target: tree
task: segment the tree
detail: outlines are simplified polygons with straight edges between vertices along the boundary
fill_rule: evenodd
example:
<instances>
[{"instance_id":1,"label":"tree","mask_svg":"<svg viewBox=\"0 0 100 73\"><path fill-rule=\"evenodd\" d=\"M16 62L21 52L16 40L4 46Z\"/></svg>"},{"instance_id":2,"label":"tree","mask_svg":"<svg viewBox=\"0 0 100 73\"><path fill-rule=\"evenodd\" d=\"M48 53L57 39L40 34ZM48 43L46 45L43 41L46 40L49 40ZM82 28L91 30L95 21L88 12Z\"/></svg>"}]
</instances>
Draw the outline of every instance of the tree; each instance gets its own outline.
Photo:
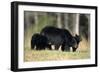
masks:
<instances>
[{"instance_id":1,"label":"tree","mask_svg":"<svg viewBox=\"0 0 100 73\"><path fill-rule=\"evenodd\" d=\"M57 26L60 28L62 28L61 21L61 13L57 13Z\"/></svg>"},{"instance_id":2,"label":"tree","mask_svg":"<svg viewBox=\"0 0 100 73\"><path fill-rule=\"evenodd\" d=\"M77 13L70 13L69 16L69 28L71 32L73 35L78 34L79 34L79 14Z\"/></svg>"},{"instance_id":3,"label":"tree","mask_svg":"<svg viewBox=\"0 0 100 73\"><path fill-rule=\"evenodd\" d=\"M64 25L63 23L64 27L64 28L69 29L69 25L68 27L69 21L69 14L67 13L62 15L64 15Z\"/></svg>"},{"instance_id":4,"label":"tree","mask_svg":"<svg viewBox=\"0 0 100 73\"><path fill-rule=\"evenodd\" d=\"M38 13L36 12L34 12L34 16L35 26L35 31L38 31Z\"/></svg>"},{"instance_id":5,"label":"tree","mask_svg":"<svg viewBox=\"0 0 100 73\"><path fill-rule=\"evenodd\" d=\"M73 15L76 15L74 16L75 18L73 24L74 22L74 33L79 35L79 14L77 13Z\"/></svg>"},{"instance_id":6,"label":"tree","mask_svg":"<svg viewBox=\"0 0 100 73\"><path fill-rule=\"evenodd\" d=\"M90 34L90 15L88 14L80 14L80 22L79 20L80 28L80 34L86 38L87 40L89 38Z\"/></svg>"}]
</instances>

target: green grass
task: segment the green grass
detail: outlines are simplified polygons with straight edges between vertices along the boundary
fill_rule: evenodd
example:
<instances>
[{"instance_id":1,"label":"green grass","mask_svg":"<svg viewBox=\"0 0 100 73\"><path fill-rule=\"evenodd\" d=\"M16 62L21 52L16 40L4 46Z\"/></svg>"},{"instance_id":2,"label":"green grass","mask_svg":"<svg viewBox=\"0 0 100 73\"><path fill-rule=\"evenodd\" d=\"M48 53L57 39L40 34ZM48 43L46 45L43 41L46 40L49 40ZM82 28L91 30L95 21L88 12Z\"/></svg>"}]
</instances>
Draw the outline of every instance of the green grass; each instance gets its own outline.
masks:
<instances>
[{"instance_id":1,"label":"green grass","mask_svg":"<svg viewBox=\"0 0 100 73\"><path fill-rule=\"evenodd\" d=\"M25 49L24 56L24 61L28 62L35 61L49 61L62 60L72 60L81 59L85 59L90 58L90 52L88 51L84 51L70 52L66 52L51 50L43 50L39 51L35 50Z\"/></svg>"}]
</instances>

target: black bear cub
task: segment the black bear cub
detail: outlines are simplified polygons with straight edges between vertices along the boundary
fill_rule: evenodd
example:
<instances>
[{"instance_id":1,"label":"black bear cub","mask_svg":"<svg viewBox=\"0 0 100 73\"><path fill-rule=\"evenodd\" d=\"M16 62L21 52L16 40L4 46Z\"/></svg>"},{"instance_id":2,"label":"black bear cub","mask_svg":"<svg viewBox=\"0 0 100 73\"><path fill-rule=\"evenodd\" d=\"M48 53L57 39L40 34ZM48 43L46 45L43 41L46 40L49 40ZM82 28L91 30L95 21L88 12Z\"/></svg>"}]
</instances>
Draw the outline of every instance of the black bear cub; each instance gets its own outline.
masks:
<instances>
[{"instance_id":1,"label":"black bear cub","mask_svg":"<svg viewBox=\"0 0 100 73\"><path fill-rule=\"evenodd\" d=\"M46 48L50 48L51 47L48 43L48 39L44 36L37 33L33 35L31 39L31 49L42 50L44 50Z\"/></svg>"}]
</instances>

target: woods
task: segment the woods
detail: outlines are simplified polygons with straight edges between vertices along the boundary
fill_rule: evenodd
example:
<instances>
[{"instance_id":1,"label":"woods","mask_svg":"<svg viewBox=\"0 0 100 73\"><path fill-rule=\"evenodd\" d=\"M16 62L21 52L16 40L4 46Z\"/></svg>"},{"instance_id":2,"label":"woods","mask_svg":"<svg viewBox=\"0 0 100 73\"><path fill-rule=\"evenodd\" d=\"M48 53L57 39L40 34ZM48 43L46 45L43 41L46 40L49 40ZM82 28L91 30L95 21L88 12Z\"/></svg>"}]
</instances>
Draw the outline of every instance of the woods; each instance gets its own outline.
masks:
<instances>
[{"instance_id":1,"label":"woods","mask_svg":"<svg viewBox=\"0 0 100 73\"><path fill-rule=\"evenodd\" d=\"M49 26L55 26L59 28L64 28L70 30L73 34L74 36L74 33L80 34L82 30L83 31L86 31L84 30L89 31L89 30L85 28L90 28L88 27L89 25L89 18L90 20L89 14L85 14L71 13L58 13L50 12L52 13L48 12L38 12L26 11L24 12L25 16L24 19L25 17L25 23L24 21L25 25L25 30L29 27L27 26L32 26L36 28L36 31L40 31L39 27L41 27L41 30L44 26L48 25ZM83 29L78 29L81 28ZM83 26L84 24L84 28Z\"/></svg>"},{"instance_id":2,"label":"woods","mask_svg":"<svg viewBox=\"0 0 100 73\"><path fill-rule=\"evenodd\" d=\"M25 15L24 20L25 20L24 25L25 23L24 28L25 31L24 34L29 37L30 36L35 32L39 33L43 27L44 28L46 26L55 26L55 27L68 29L72 34L73 35L77 34L80 35L87 40L89 40L90 33L89 35L90 29L89 30L90 25L90 21L89 23L90 19L90 15L88 14L71 13L62 13L48 12L39 12L25 11L24 14ZM30 47L29 44L28 47Z\"/></svg>"}]
</instances>

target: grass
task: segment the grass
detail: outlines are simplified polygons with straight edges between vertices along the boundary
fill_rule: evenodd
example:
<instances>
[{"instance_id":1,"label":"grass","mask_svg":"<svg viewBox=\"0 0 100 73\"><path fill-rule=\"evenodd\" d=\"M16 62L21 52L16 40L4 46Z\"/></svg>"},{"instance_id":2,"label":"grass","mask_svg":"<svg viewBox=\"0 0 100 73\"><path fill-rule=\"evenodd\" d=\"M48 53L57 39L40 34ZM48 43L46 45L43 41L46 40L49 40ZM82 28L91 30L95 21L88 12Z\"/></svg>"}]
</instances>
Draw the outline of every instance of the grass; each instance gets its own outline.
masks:
<instances>
[{"instance_id":1,"label":"grass","mask_svg":"<svg viewBox=\"0 0 100 73\"><path fill-rule=\"evenodd\" d=\"M38 61L49 61L62 60L70 60L81 59L85 59L90 58L90 54L89 51L84 51L70 52L66 52L51 50L43 50L39 51L35 50L25 49L24 56L24 60L25 62Z\"/></svg>"}]
</instances>

